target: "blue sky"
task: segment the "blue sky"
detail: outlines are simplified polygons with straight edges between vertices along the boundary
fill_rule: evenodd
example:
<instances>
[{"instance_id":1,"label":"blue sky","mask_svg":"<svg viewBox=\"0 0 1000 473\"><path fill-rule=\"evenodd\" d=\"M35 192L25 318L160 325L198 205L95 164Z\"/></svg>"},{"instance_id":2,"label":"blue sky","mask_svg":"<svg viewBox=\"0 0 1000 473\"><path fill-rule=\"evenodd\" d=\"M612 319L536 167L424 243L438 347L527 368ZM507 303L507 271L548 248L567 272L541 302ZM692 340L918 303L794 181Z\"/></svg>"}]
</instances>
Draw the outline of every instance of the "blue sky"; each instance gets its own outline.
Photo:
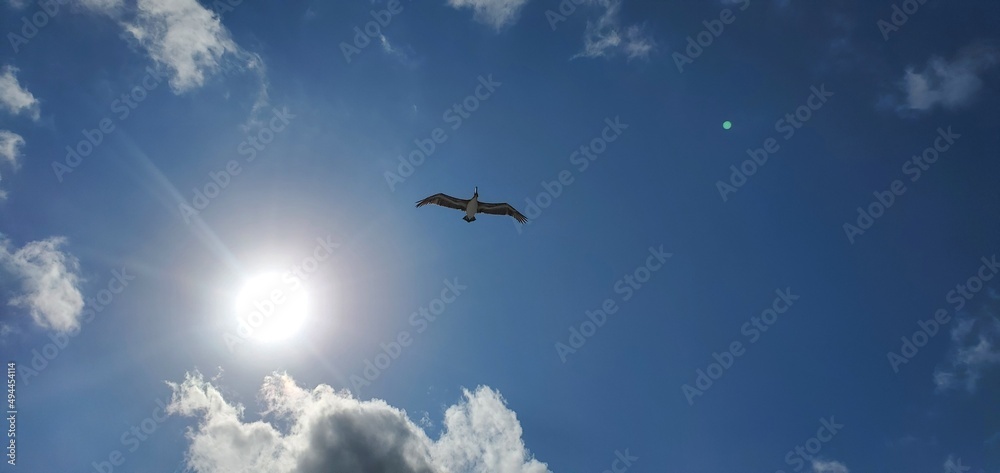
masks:
<instances>
[{"instance_id":1,"label":"blue sky","mask_svg":"<svg viewBox=\"0 0 1000 473\"><path fill-rule=\"evenodd\" d=\"M1000 420L993 414L1000 383L997 152L1000 147L1000 4L992 2L706 0L679 2L572 0L302 1L86 0L70 3L3 0L0 26L0 345L13 370L13 441L5 470L38 472L243 471L545 472L1000 472ZM469 199L477 186L485 202L509 202L530 220L482 214L470 225L455 210L413 203L438 192Z\"/></svg>"}]
</instances>

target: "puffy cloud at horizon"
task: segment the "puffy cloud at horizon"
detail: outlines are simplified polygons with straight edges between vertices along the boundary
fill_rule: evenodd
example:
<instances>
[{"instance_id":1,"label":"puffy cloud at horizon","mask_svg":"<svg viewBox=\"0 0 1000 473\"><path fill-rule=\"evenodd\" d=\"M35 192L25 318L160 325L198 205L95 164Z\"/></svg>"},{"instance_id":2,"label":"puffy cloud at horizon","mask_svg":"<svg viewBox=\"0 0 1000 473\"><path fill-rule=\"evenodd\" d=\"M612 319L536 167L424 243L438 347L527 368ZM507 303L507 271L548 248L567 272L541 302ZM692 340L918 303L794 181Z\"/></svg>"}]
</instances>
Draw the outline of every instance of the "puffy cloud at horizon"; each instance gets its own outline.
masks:
<instances>
[{"instance_id":1,"label":"puffy cloud at horizon","mask_svg":"<svg viewBox=\"0 0 1000 473\"><path fill-rule=\"evenodd\" d=\"M474 391L463 390L464 400L446 410L441 438L435 442L401 410L381 400L360 401L345 390L337 391L325 384L310 390L299 387L289 375L277 373L266 377L259 395L266 408L262 415L271 421L243 422L244 406L227 402L217 387L205 381L200 373L194 371L179 384L169 383L174 392L167 412L197 418L197 426L189 431L188 467L200 473L254 471L315 473L333 471L354 471L408 473L433 473L450 471L543 473L548 471L545 464L533 459L523 444L520 423L498 392L482 385ZM287 425L287 429L276 428L274 424Z\"/></svg>"}]
</instances>

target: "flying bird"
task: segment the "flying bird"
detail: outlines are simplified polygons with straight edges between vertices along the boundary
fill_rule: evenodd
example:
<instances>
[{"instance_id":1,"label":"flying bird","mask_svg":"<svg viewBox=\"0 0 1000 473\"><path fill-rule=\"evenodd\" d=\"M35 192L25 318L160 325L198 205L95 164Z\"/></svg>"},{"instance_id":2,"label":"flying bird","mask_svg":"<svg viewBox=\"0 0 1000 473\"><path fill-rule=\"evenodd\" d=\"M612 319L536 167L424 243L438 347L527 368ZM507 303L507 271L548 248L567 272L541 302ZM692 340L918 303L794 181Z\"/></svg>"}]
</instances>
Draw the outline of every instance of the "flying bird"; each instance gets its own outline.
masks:
<instances>
[{"instance_id":1,"label":"flying bird","mask_svg":"<svg viewBox=\"0 0 1000 473\"><path fill-rule=\"evenodd\" d=\"M478 187L476 187L472 199L469 200L456 198L442 193L435 194L417 202L416 208L429 204L434 204L445 207L465 211L466 215L463 219L470 223L476 220L475 213L483 213L497 215L507 215L511 216L519 222L523 224L527 222L527 218L522 214L507 203L490 203L478 201Z\"/></svg>"}]
</instances>

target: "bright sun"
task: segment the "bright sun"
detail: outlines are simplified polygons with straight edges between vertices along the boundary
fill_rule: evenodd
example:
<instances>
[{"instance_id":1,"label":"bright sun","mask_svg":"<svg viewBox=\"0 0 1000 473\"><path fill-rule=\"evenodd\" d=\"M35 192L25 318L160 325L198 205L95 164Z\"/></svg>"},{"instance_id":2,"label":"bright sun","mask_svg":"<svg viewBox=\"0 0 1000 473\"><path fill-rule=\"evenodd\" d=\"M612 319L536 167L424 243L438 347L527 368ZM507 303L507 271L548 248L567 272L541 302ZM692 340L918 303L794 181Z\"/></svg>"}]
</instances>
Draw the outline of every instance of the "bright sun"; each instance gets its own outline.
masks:
<instances>
[{"instance_id":1,"label":"bright sun","mask_svg":"<svg viewBox=\"0 0 1000 473\"><path fill-rule=\"evenodd\" d=\"M288 339L300 330L308 317L308 296L296 277L291 281L285 281L279 273L265 273L252 277L246 281L236 298L236 311L241 335L254 340L270 342Z\"/></svg>"}]
</instances>

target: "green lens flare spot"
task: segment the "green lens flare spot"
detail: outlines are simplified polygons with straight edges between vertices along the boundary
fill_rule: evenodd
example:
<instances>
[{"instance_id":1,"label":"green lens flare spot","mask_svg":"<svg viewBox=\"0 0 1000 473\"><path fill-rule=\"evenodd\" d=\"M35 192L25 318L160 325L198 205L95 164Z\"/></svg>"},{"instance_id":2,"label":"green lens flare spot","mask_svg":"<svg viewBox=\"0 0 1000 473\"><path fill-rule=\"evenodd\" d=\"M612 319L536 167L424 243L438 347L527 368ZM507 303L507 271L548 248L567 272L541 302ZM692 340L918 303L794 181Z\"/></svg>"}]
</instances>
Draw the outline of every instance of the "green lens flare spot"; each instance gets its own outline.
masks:
<instances>
[{"instance_id":1,"label":"green lens flare spot","mask_svg":"<svg viewBox=\"0 0 1000 473\"><path fill-rule=\"evenodd\" d=\"M729 121L724 121L723 125L722 125L725 130L727 130L731 129L732 125L733 124Z\"/></svg>"}]
</instances>

